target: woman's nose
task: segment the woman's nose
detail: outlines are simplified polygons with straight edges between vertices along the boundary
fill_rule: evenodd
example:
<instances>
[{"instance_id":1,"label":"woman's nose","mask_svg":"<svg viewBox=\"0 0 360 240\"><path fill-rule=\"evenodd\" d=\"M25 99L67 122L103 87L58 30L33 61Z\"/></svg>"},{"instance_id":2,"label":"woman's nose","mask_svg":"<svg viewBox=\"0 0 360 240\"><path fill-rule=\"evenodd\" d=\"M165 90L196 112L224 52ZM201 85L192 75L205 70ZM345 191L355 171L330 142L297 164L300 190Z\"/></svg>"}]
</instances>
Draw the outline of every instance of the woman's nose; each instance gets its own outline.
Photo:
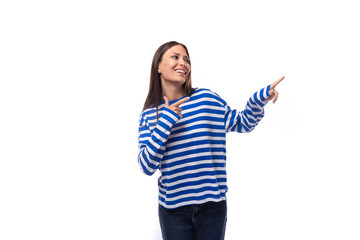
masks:
<instances>
[{"instance_id":1,"label":"woman's nose","mask_svg":"<svg viewBox=\"0 0 360 240\"><path fill-rule=\"evenodd\" d=\"M184 59L180 59L179 61L179 65L180 64L184 66L186 62Z\"/></svg>"}]
</instances>

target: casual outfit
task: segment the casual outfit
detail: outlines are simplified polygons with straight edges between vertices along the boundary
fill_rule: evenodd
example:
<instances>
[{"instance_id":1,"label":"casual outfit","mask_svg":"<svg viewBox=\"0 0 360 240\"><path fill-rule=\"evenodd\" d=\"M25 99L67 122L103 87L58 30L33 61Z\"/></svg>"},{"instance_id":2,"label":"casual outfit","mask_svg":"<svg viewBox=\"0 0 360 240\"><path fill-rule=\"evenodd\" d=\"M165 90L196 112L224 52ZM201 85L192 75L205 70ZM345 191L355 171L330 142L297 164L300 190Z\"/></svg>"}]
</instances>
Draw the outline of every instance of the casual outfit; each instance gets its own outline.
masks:
<instances>
[{"instance_id":1,"label":"casual outfit","mask_svg":"<svg viewBox=\"0 0 360 240\"><path fill-rule=\"evenodd\" d=\"M227 177L226 176L226 132L233 132L245 133L253 130L264 116L264 107L269 96L270 85L251 95L244 110L240 111L231 108L219 95L208 89L203 88L193 89L193 93L188 101L180 105L182 118L170 109L164 107L164 99L158 107L159 119L157 123L156 106L150 107L141 112L139 122L139 149L138 162L141 170L147 175L151 175L158 169L162 172L158 180L159 194L159 216L163 235L172 230L166 230L169 213L180 213L177 220L183 218L191 222L193 227L207 217L201 218L201 208L205 216L210 203L216 209L222 209L216 206L223 206L222 211L226 210ZM226 224L226 211L225 212L225 221L221 218L219 222ZM170 105L187 96L169 102ZM174 231L176 226L181 228L182 224L174 224ZM192 233L196 233L196 228L192 228ZM180 239L193 239L181 237ZM212 236L217 235L210 232ZM215 231L216 227L211 228Z\"/></svg>"}]
</instances>

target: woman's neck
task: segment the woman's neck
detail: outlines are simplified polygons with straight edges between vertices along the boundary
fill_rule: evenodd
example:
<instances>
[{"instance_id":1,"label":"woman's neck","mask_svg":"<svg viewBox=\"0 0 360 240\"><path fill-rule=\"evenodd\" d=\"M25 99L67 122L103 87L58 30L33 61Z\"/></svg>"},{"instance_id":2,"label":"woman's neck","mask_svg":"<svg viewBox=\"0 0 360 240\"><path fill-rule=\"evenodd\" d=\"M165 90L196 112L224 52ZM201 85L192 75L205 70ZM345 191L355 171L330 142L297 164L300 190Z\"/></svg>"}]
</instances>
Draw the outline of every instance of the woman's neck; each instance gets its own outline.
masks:
<instances>
[{"instance_id":1,"label":"woman's neck","mask_svg":"<svg viewBox=\"0 0 360 240\"><path fill-rule=\"evenodd\" d=\"M162 97L166 96L169 100L170 101L178 99L183 97L186 96L186 92L185 91L182 87L181 85L175 84L169 84L165 81L163 82L162 83L162 91L163 95Z\"/></svg>"}]
</instances>

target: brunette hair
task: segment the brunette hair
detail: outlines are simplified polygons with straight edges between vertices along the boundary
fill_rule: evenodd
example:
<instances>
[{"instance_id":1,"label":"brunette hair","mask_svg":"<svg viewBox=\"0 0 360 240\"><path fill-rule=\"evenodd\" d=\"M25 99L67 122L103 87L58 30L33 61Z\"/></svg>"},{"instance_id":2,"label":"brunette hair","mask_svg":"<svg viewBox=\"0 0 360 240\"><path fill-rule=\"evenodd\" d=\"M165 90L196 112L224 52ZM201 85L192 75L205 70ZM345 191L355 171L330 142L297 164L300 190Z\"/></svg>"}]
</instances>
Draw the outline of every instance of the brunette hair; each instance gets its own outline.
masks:
<instances>
[{"instance_id":1,"label":"brunette hair","mask_svg":"<svg viewBox=\"0 0 360 240\"><path fill-rule=\"evenodd\" d=\"M158 66L162 59L163 55L167 50L176 45L181 45L186 51L186 52L190 58L187 47L183 44L175 41L172 41L165 43L160 46L155 53L152 61L150 77L150 82L148 94L143 107L143 111L149 107L156 107L157 122L159 118L158 113L158 107L163 99L162 98L162 87L161 82L160 73L158 73ZM188 77L182 87L189 96L192 94L191 73L191 67Z\"/></svg>"}]
</instances>

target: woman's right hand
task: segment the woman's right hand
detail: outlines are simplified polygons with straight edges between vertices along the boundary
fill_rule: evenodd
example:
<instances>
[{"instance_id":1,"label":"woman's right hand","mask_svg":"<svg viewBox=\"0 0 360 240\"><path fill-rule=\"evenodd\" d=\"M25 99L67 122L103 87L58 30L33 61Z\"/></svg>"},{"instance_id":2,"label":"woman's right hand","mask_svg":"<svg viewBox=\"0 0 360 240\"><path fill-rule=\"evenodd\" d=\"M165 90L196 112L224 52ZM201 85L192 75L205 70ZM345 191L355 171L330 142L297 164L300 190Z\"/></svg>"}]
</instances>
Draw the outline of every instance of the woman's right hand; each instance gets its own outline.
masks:
<instances>
[{"instance_id":1,"label":"woman's right hand","mask_svg":"<svg viewBox=\"0 0 360 240\"><path fill-rule=\"evenodd\" d=\"M170 109L180 116L181 119L182 117L181 112L183 109L179 107L179 105L189 100L190 98L191 97L187 97L180 100L176 102L169 106L169 101L167 97L165 95L164 97L165 103L165 107Z\"/></svg>"}]
</instances>

